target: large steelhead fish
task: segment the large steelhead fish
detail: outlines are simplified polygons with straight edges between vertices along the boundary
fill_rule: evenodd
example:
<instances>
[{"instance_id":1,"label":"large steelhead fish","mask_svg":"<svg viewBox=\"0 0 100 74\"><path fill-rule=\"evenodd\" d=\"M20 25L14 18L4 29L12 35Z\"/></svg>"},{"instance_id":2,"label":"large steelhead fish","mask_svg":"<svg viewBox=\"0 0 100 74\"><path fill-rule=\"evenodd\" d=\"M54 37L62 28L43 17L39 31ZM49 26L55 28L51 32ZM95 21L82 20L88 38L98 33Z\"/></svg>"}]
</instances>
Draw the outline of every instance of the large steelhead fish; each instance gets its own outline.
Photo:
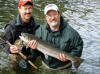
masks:
<instances>
[{"instance_id":1,"label":"large steelhead fish","mask_svg":"<svg viewBox=\"0 0 100 74\"><path fill-rule=\"evenodd\" d=\"M54 47L53 46L46 43L40 39L36 37L31 34L25 33L21 33L21 36L19 36L22 41L23 41L26 46L27 46L28 42L31 40L36 40L37 42L37 50L43 53L44 54L51 56L55 58L58 58L58 56L60 53L64 53L67 58L67 59L71 61L75 68L78 68L83 61L84 60L79 57L73 56L69 54Z\"/></svg>"}]
</instances>

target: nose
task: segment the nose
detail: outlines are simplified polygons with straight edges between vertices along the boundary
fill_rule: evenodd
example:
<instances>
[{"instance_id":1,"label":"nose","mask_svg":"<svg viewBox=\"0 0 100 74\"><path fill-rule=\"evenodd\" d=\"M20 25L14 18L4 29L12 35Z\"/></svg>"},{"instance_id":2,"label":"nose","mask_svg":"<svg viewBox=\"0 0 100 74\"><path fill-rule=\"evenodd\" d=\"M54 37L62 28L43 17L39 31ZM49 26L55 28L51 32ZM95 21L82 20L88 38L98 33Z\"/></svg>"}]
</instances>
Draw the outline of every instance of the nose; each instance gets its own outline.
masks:
<instances>
[{"instance_id":1,"label":"nose","mask_svg":"<svg viewBox=\"0 0 100 74\"><path fill-rule=\"evenodd\" d=\"M54 16L51 16L52 21L54 18Z\"/></svg>"},{"instance_id":2,"label":"nose","mask_svg":"<svg viewBox=\"0 0 100 74\"><path fill-rule=\"evenodd\" d=\"M31 11L28 9L27 8L26 13L29 13Z\"/></svg>"}]
</instances>

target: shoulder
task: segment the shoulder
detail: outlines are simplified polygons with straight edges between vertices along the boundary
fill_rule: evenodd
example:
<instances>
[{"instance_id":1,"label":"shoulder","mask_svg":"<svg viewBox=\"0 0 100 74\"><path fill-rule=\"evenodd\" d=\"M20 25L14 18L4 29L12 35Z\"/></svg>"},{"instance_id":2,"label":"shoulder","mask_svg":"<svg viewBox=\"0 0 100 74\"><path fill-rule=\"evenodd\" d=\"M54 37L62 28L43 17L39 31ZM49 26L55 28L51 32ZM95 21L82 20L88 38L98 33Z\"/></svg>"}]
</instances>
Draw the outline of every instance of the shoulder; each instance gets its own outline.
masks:
<instances>
[{"instance_id":1,"label":"shoulder","mask_svg":"<svg viewBox=\"0 0 100 74\"><path fill-rule=\"evenodd\" d=\"M81 37L77 30L76 30L70 26L70 27L69 31L70 29L69 35L70 33L70 38L75 41L77 40L81 40Z\"/></svg>"},{"instance_id":2,"label":"shoulder","mask_svg":"<svg viewBox=\"0 0 100 74\"><path fill-rule=\"evenodd\" d=\"M64 26L65 24L66 26L63 32L63 33L71 38L80 36L78 32L77 33L77 29L76 31L72 26L71 27L68 23L64 22Z\"/></svg>"},{"instance_id":3,"label":"shoulder","mask_svg":"<svg viewBox=\"0 0 100 74\"><path fill-rule=\"evenodd\" d=\"M40 25L40 26L37 30L36 32L41 33L39 32L43 33L45 30L45 26L44 25Z\"/></svg>"},{"instance_id":4,"label":"shoulder","mask_svg":"<svg viewBox=\"0 0 100 74\"><path fill-rule=\"evenodd\" d=\"M4 27L5 33L11 33L15 31L16 31L16 25L15 27L16 21L16 19L11 20L8 24L7 23Z\"/></svg>"},{"instance_id":5,"label":"shoulder","mask_svg":"<svg viewBox=\"0 0 100 74\"><path fill-rule=\"evenodd\" d=\"M46 32L46 26L44 25L40 25L40 26L36 31L35 35L39 37L40 36L44 36L42 35L46 34L47 30Z\"/></svg>"},{"instance_id":6,"label":"shoulder","mask_svg":"<svg viewBox=\"0 0 100 74\"><path fill-rule=\"evenodd\" d=\"M34 25L39 26L40 24L40 22L35 19L32 17L31 16L31 21L32 25Z\"/></svg>"},{"instance_id":7,"label":"shoulder","mask_svg":"<svg viewBox=\"0 0 100 74\"><path fill-rule=\"evenodd\" d=\"M16 21L16 19L11 20L8 24L5 24L4 29L9 28L15 27Z\"/></svg>"},{"instance_id":8,"label":"shoulder","mask_svg":"<svg viewBox=\"0 0 100 74\"><path fill-rule=\"evenodd\" d=\"M14 19L10 21L9 24L13 24L11 25L16 24L17 20L15 19Z\"/></svg>"},{"instance_id":9,"label":"shoulder","mask_svg":"<svg viewBox=\"0 0 100 74\"><path fill-rule=\"evenodd\" d=\"M31 22L31 24L34 28L36 31L40 26L40 22L36 20L33 18Z\"/></svg>"},{"instance_id":10,"label":"shoulder","mask_svg":"<svg viewBox=\"0 0 100 74\"><path fill-rule=\"evenodd\" d=\"M44 31L45 31L47 26L46 25L48 24L42 24L41 26L40 24L39 30Z\"/></svg>"},{"instance_id":11,"label":"shoulder","mask_svg":"<svg viewBox=\"0 0 100 74\"><path fill-rule=\"evenodd\" d=\"M35 25L40 25L40 22L36 20L34 20Z\"/></svg>"}]
</instances>

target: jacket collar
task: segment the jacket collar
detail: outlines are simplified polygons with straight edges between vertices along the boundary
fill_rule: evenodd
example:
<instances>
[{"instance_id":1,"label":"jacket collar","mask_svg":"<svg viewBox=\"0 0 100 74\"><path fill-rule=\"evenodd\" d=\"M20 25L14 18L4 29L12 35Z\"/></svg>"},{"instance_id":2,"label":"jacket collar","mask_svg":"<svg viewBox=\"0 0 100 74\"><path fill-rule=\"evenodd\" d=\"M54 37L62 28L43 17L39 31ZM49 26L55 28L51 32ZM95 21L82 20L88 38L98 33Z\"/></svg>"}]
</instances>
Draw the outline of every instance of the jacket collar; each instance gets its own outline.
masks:
<instances>
[{"instance_id":1,"label":"jacket collar","mask_svg":"<svg viewBox=\"0 0 100 74\"><path fill-rule=\"evenodd\" d=\"M18 14L17 17L17 23L15 24L16 26L25 25L27 23L22 22L20 14ZM32 25L33 23L34 25L34 18L32 16L31 19L29 23Z\"/></svg>"}]
</instances>

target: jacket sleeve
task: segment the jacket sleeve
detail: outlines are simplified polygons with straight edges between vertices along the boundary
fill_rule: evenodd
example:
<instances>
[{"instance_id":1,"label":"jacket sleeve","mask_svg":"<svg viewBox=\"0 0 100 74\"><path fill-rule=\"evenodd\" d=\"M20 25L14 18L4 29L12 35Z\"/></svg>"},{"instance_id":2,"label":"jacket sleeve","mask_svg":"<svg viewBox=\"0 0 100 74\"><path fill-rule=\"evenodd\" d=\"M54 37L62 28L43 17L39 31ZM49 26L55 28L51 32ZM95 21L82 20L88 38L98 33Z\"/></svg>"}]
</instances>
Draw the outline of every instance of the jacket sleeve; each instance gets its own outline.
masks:
<instances>
[{"instance_id":1,"label":"jacket sleeve","mask_svg":"<svg viewBox=\"0 0 100 74\"><path fill-rule=\"evenodd\" d=\"M6 29L5 27L5 32L3 38L3 43L2 41L3 48L2 46L3 50L7 53L10 53L9 47L10 48L8 44L7 45L6 41L9 41L12 45L14 41L13 42L13 38L12 33L13 33L12 28L10 24L7 24Z\"/></svg>"},{"instance_id":2,"label":"jacket sleeve","mask_svg":"<svg viewBox=\"0 0 100 74\"><path fill-rule=\"evenodd\" d=\"M35 35L36 37L41 38L41 28L40 27L36 30ZM32 55L37 56L41 55L41 52L40 52L36 50L32 50L31 48L31 53Z\"/></svg>"},{"instance_id":3,"label":"jacket sleeve","mask_svg":"<svg viewBox=\"0 0 100 74\"><path fill-rule=\"evenodd\" d=\"M74 56L76 56L81 57L83 48L83 41L79 34L76 32L72 38L71 40L71 44L70 44L72 48L72 50L70 54Z\"/></svg>"},{"instance_id":4,"label":"jacket sleeve","mask_svg":"<svg viewBox=\"0 0 100 74\"><path fill-rule=\"evenodd\" d=\"M42 39L42 27L39 27L36 31L35 36L41 39Z\"/></svg>"}]
</instances>

